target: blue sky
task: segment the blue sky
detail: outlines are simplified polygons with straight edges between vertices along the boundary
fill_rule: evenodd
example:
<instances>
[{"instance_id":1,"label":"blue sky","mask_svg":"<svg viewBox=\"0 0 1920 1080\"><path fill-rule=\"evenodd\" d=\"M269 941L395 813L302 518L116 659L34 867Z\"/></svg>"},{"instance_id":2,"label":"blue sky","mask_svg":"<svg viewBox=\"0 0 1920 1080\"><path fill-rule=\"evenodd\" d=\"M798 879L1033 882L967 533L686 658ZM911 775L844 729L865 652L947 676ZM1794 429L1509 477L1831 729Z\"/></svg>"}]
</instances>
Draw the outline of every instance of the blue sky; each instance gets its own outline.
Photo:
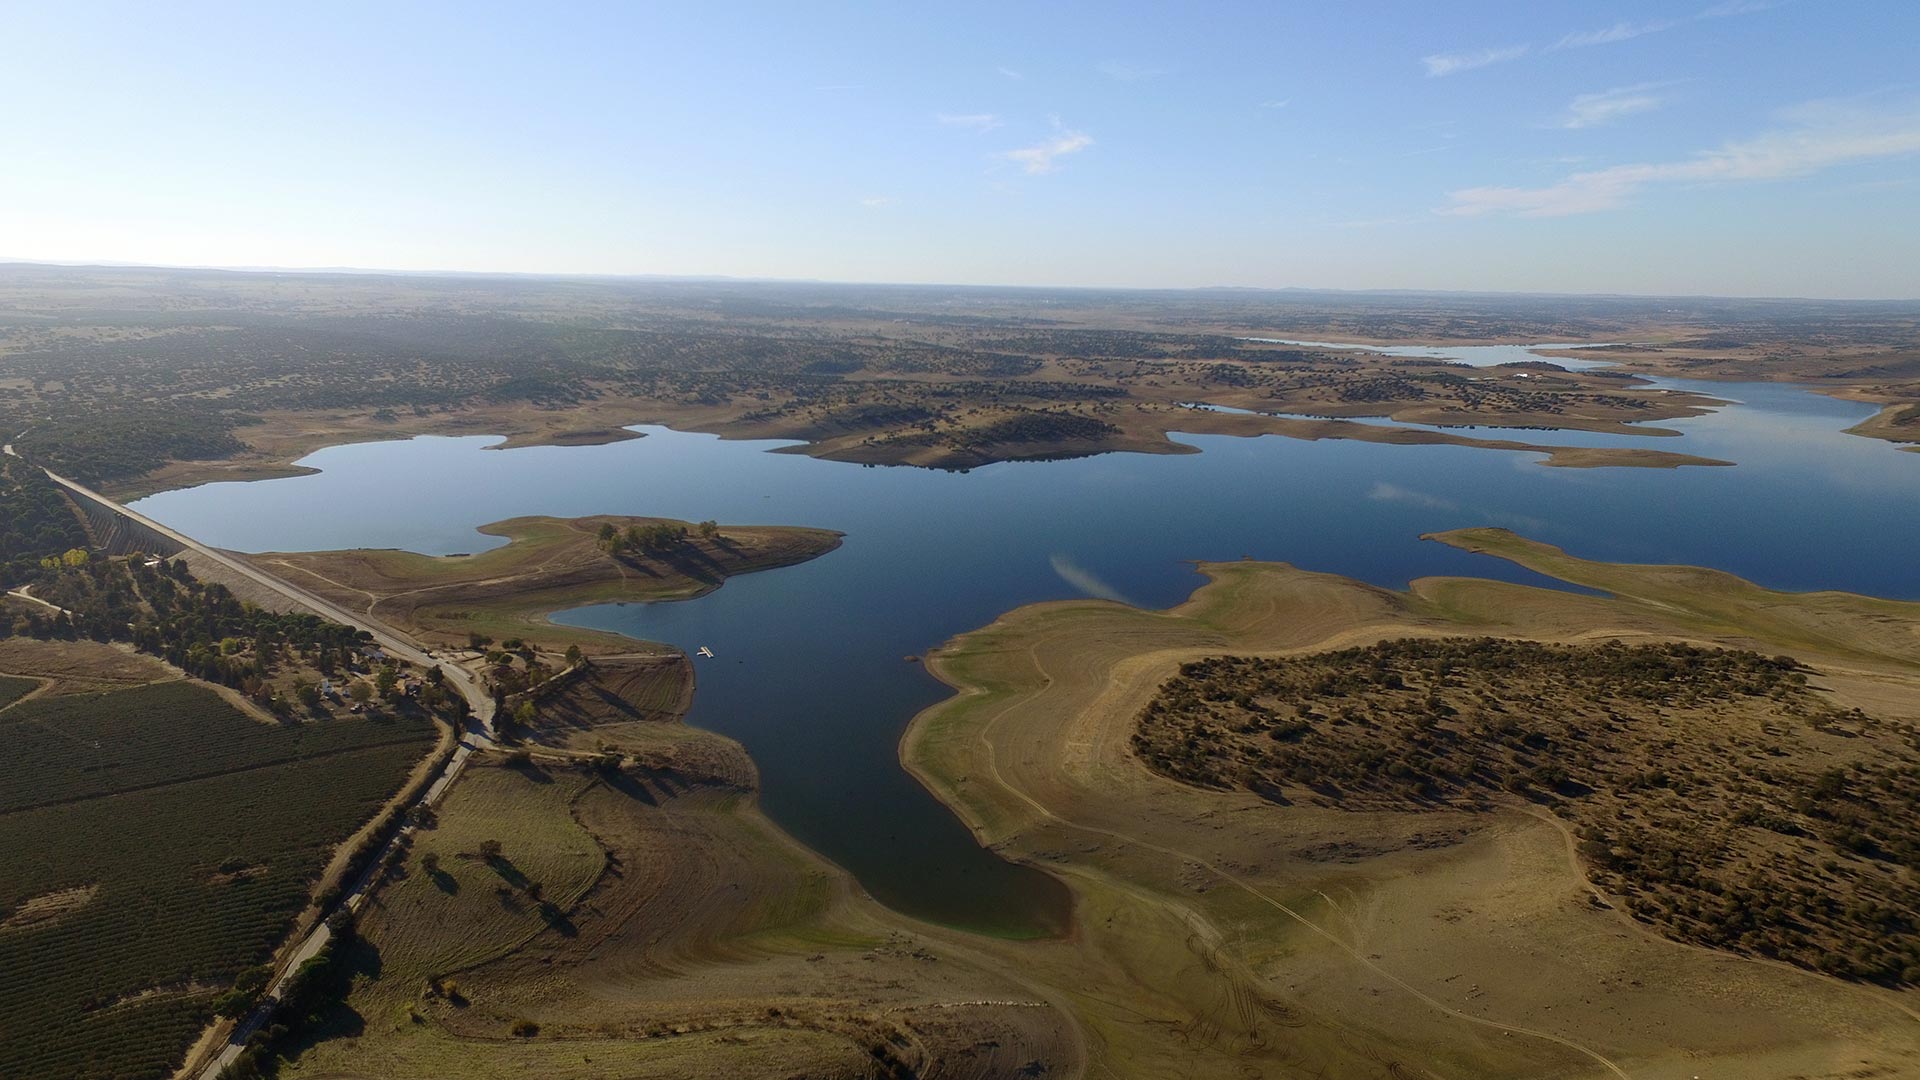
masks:
<instances>
[{"instance_id":1,"label":"blue sky","mask_svg":"<svg viewBox=\"0 0 1920 1080\"><path fill-rule=\"evenodd\" d=\"M1885 297L1920 297L1920 2L1373 3L1257 4L620 4L0 4L0 257L56 260L584 273L711 274L873 281L1145 286L1225 285Z\"/></svg>"}]
</instances>

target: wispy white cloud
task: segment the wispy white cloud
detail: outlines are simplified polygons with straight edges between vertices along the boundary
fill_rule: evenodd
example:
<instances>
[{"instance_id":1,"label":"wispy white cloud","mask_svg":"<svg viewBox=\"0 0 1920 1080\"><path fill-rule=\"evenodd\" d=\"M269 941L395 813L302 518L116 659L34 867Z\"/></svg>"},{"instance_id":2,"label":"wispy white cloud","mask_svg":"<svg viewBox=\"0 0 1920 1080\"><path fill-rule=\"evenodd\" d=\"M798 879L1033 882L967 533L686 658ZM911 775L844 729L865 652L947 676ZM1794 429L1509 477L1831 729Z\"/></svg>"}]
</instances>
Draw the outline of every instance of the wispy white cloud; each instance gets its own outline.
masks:
<instances>
[{"instance_id":1,"label":"wispy white cloud","mask_svg":"<svg viewBox=\"0 0 1920 1080\"><path fill-rule=\"evenodd\" d=\"M1654 92L1667 84L1655 83L1643 83L1576 96L1569 104L1557 126L1569 129L1580 129L1610 124L1626 116L1659 109L1665 101Z\"/></svg>"},{"instance_id":2,"label":"wispy white cloud","mask_svg":"<svg viewBox=\"0 0 1920 1080\"><path fill-rule=\"evenodd\" d=\"M1313 223L1323 227L1335 229L1369 229L1393 226L1403 226L1416 223L1421 219L1411 217L1381 217L1375 218L1336 220L1324 221Z\"/></svg>"},{"instance_id":3,"label":"wispy white cloud","mask_svg":"<svg viewBox=\"0 0 1920 1080\"><path fill-rule=\"evenodd\" d=\"M1098 64L1098 70L1109 77L1119 81L1129 82L1140 81L1161 77L1172 73L1172 68L1124 61L1111 60Z\"/></svg>"},{"instance_id":4,"label":"wispy white cloud","mask_svg":"<svg viewBox=\"0 0 1920 1080\"><path fill-rule=\"evenodd\" d=\"M1820 101L1790 111L1784 118L1792 125L1743 141L1729 143L1678 162L1630 164L1571 174L1556 184L1534 188L1486 186L1450 192L1451 203L1440 213L1463 216L1510 214L1529 217L1565 216L1613 209L1651 186L1774 180L1803 176L1848 164L1920 154L1920 102L1892 110L1864 111L1855 106Z\"/></svg>"},{"instance_id":5,"label":"wispy white cloud","mask_svg":"<svg viewBox=\"0 0 1920 1080\"><path fill-rule=\"evenodd\" d=\"M960 127L983 133L1002 126L1002 121L997 115L989 113L955 114L944 114L936 114L935 119L941 124L949 126Z\"/></svg>"},{"instance_id":6,"label":"wispy white cloud","mask_svg":"<svg viewBox=\"0 0 1920 1080\"><path fill-rule=\"evenodd\" d=\"M1095 142L1090 135L1078 131L1060 130L1053 137L1031 146L1005 151L1001 156L1022 166L1025 171L1032 174L1051 173L1058 168L1058 159L1085 149Z\"/></svg>"},{"instance_id":7,"label":"wispy white cloud","mask_svg":"<svg viewBox=\"0 0 1920 1080\"><path fill-rule=\"evenodd\" d=\"M1431 55L1421 58L1429 77L1444 77L1517 59L1531 52L1531 45L1519 45L1466 52Z\"/></svg>"},{"instance_id":8,"label":"wispy white cloud","mask_svg":"<svg viewBox=\"0 0 1920 1080\"><path fill-rule=\"evenodd\" d=\"M1675 21L1662 19L1636 23L1624 21L1599 29L1567 34L1550 46L1549 51L1617 43L1670 29L1679 24Z\"/></svg>"},{"instance_id":9,"label":"wispy white cloud","mask_svg":"<svg viewBox=\"0 0 1920 1080\"><path fill-rule=\"evenodd\" d=\"M1290 103L1290 99L1275 99L1261 102L1259 106L1261 109L1274 110L1285 109Z\"/></svg>"},{"instance_id":10,"label":"wispy white cloud","mask_svg":"<svg viewBox=\"0 0 1920 1080\"><path fill-rule=\"evenodd\" d=\"M1696 17L1702 19L1708 19L1756 13L1784 6L1791 0L1725 0L1725 2L1715 4L1701 11Z\"/></svg>"},{"instance_id":11,"label":"wispy white cloud","mask_svg":"<svg viewBox=\"0 0 1920 1080\"><path fill-rule=\"evenodd\" d=\"M1618 43L1673 29L1686 23L1756 13L1782 6L1792 0L1725 0L1686 18L1619 21L1605 27L1567 33L1538 51L1544 53ZM1451 75L1520 58L1534 51L1531 43L1497 48L1433 55L1421 58L1428 75L1436 77Z\"/></svg>"},{"instance_id":12,"label":"wispy white cloud","mask_svg":"<svg viewBox=\"0 0 1920 1080\"><path fill-rule=\"evenodd\" d=\"M998 73L1005 78L1012 81L1023 81L1025 77L1024 74L1016 70L1004 66L997 68Z\"/></svg>"},{"instance_id":13,"label":"wispy white cloud","mask_svg":"<svg viewBox=\"0 0 1920 1080\"><path fill-rule=\"evenodd\" d=\"M860 200L861 205L871 208L881 208L897 204L899 200L893 196L868 196Z\"/></svg>"}]
</instances>

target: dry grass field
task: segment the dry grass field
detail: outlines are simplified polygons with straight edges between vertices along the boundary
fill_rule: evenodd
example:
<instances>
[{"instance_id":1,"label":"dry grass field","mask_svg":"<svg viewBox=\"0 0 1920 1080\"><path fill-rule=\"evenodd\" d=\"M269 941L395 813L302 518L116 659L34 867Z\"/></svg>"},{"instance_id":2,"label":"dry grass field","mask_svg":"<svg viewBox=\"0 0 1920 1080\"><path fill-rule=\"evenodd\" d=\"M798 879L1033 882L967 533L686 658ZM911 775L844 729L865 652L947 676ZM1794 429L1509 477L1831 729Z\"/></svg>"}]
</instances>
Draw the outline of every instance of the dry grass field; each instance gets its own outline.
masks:
<instances>
[{"instance_id":1,"label":"dry grass field","mask_svg":"<svg viewBox=\"0 0 1920 1080\"><path fill-rule=\"evenodd\" d=\"M46 694L86 693L133 687L182 677L180 672L154 657L137 652L128 646L86 641L43 641L22 637L0 638L0 671L42 682Z\"/></svg>"}]
</instances>

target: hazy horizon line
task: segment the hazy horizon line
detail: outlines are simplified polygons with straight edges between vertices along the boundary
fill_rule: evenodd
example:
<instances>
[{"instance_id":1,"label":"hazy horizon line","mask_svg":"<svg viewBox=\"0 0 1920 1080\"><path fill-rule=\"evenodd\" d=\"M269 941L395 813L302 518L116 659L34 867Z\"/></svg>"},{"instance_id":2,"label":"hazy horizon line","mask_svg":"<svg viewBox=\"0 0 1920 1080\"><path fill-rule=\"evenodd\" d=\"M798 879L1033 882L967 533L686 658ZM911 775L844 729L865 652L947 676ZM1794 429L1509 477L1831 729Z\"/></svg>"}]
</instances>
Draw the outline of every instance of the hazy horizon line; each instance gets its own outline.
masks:
<instances>
[{"instance_id":1,"label":"hazy horizon line","mask_svg":"<svg viewBox=\"0 0 1920 1080\"><path fill-rule=\"evenodd\" d=\"M290 266L235 264L183 264L112 260L67 260L0 256L0 267L21 266L67 269L194 271L226 273L434 278L505 278L551 280L815 285L848 287L977 289L981 290L1164 293L1221 292L1305 292L1371 295L1386 294L1587 298L1781 301L1877 304L1920 304L1920 296L1876 297L1741 293L1688 293L1488 289L1385 286L1362 288L1298 285L1252 285L1230 284L1149 286L1132 285L1050 285L941 281L891 281L689 273L601 272L424 269L341 266Z\"/></svg>"}]
</instances>

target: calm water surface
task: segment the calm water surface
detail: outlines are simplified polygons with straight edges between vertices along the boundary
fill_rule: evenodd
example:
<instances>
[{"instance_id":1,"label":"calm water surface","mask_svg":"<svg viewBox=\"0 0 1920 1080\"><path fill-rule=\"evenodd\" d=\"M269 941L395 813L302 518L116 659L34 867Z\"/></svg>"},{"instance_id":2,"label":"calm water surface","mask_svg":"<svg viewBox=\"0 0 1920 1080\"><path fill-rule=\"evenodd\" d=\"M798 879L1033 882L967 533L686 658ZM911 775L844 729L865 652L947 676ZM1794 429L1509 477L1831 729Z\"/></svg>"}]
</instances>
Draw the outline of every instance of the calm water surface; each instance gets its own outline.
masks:
<instances>
[{"instance_id":1,"label":"calm water surface","mask_svg":"<svg viewBox=\"0 0 1920 1080\"><path fill-rule=\"evenodd\" d=\"M1181 435L1204 453L1182 456L1116 454L1065 462L1000 464L962 473L866 467L765 452L778 446L644 427L647 438L608 446L490 450L495 438L427 438L330 448L303 459L318 475L163 492L137 504L142 511L212 544L249 551L393 546L439 555L498 546L474 527L514 515L617 513L834 528L849 534L843 548L805 565L735 578L706 598L680 603L589 606L558 620L717 653L697 663L699 686L690 721L741 740L761 767L764 808L790 832L848 869L882 902L923 918L999 933L1044 933L1065 921L1066 892L1052 878L981 851L965 828L898 766L897 739L910 717L946 692L907 657L1024 603L1094 594L1152 608L1179 603L1201 582L1189 561L1255 556L1398 588L1418 575L1465 574L1552 585L1520 567L1417 540L1423 531L1498 524L1595 559L1704 564L1784 589L1833 588L1920 599L1920 456L1840 432L1873 410L1782 385L1663 382L1736 402L1709 416L1666 422L1681 438L1556 433L1572 445L1645 445L1734 461L1736 468L1567 470L1538 467L1538 455L1459 448ZM1439 352L1468 361L1503 362L1465 348Z\"/></svg>"}]
</instances>

